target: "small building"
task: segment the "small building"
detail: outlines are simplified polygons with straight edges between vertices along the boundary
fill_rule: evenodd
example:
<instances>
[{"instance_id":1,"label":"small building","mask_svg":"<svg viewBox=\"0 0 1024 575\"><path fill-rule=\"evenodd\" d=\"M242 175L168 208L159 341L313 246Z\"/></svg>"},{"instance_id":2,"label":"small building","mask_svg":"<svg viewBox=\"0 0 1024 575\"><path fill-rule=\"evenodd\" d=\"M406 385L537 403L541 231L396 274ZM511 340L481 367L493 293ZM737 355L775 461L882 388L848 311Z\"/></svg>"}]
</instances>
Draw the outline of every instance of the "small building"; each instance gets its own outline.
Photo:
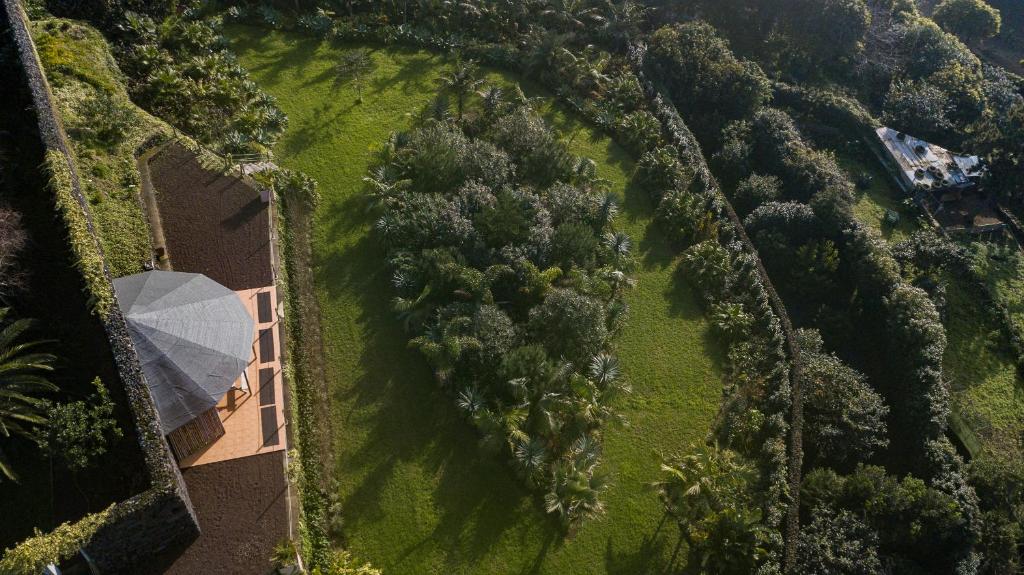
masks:
<instances>
[{"instance_id":1,"label":"small building","mask_svg":"<svg viewBox=\"0 0 1024 575\"><path fill-rule=\"evenodd\" d=\"M930 192L942 201L953 201L960 198L963 192L975 189L986 171L978 156L965 156L955 154L941 147L887 127L880 127L876 131L879 140L887 152L891 166L896 172L897 180L901 188L910 195L915 195L920 192Z\"/></svg>"},{"instance_id":2,"label":"small building","mask_svg":"<svg viewBox=\"0 0 1024 575\"><path fill-rule=\"evenodd\" d=\"M114 284L146 381L156 406L164 432L175 455L180 461L206 447L226 433L215 407L229 390L237 386L249 390L245 369L253 358L254 321L236 293L200 274L156 270L116 279Z\"/></svg>"},{"instance_id":3,"label":"small building","mask_svg":"<svg viewBox=\"0 0 1024 575\"><path fill-rule=\"evenodd\" d=\"M934 224L947 232L985 238L1002 238L1008 226L1000 218L997 205L985 194L980 185L987 171L980 157L955 154L939 146L887 127L880 127L875 131L881 147L881 156L899 187L923 209Z\"/></svg>"}]
</instances>

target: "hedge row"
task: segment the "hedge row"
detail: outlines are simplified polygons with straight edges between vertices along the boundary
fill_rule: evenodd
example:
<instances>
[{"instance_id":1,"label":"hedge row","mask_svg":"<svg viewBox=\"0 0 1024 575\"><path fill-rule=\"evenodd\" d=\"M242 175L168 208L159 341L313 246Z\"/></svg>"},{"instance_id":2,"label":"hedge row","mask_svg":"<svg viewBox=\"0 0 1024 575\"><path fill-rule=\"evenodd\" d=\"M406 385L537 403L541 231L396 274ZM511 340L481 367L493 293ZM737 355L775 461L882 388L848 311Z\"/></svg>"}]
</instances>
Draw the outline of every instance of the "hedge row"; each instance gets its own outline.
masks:
<instances>
[{"instance_id":1,"label":"hedge row","mask_svg":"<svg viewBox=\"0 0 1024 575\"><path fill-rule=\"evenodd\" d=\"M56 564L78 552L79 548L87 544L101 527L109 521L113 505L102 511L88 515L73 523L65 523L44 534L37 531L35 535L25 540L13 549L7 551L0 560L0 572L9 575L38 575L41 571L41 566Z\"/></svg>"},{"instance_id":2,"label":"hedge row","mask_svg":"<svg viewBox=\"0 0 1024 575\"><path fill-rule=\"evenodd\" d=\"M753 302L752 310L755 320L752 332L770 342L768 353L773 366L763 375L769 384L770 392L763 410L767 419L765 426L771 432L762 447L760 462L766 481L765 525L770 529L772 547L769 556L759 570L761 574L788 572L796 557L795 543L799 534L799 492L802 462L802 399L800 393L800 351L790 318L738 216L711 173L698 142L670 101L646 77L644 70L645 50L640 45L632 48L631 59L650 106L664 127L668 140L679 152L680 160L694 171L695 185L713 197L713 211L721 224L720 242L738 265L737 280L732 287L732 297Z\"/></svg>"},{"instance_id":3,"label":"hedge row","mask_svg":"<svg viewBox=\"0 0 1024 575\"><path fill-rule=\"evenodd\" d=\"M817 193L810 203L829 235L837 239L843 259L854 264L852 275L857 293L873 316L864 321L884 327L877 334L890 352L888 369L892 380L899 382L901 397L898 405L894 405L894 421L900 421L900 433L921 439L911 465L919 475L956 498L973 525L978 515L977 498L964 475L962 462L945 434L950 407L948 386L943 378L943 359L946 343L945 332L933 302L923 290L907 284L900 275L900 268L888 244L853 215L849 189ZM787 105L824 123L871 137L878 122L856 102L838 94L775 84L776 103ZM968 573L973 558L966 553L962 562Z\"/></svg>"},{"instance_id":4,"label":"hedge row","mask_svg":"<svg viewBox=\"0 0 1024 575\"><path fill-rule=\"evenodd\" d=\"M97 314L104 320L108 318L115 304L115 298L112 285L106 275L104 260L96 241L97 240L86 212L87 208L80 204L76 199L72 182L75 177L69 166L69 158L58 151L49 148L46 153L44 167L49 176L50 190L54 197L56 207L68 231L68 239L73 252L76 265L83 277L90 300Z\"/></svg>"}]
</instances>

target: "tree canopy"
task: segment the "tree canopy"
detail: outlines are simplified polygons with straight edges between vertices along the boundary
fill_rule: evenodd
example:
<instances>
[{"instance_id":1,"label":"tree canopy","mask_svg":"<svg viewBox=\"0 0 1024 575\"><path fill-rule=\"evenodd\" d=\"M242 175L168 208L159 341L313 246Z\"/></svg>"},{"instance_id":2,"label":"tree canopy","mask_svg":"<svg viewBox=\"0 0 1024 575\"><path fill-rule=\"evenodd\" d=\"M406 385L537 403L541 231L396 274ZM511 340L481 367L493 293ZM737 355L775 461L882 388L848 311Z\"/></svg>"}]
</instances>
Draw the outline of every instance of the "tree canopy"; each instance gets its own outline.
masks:
<instances>
[{"instance_id":1,"label":"tree canopy","mask_svg":"<svg viewBox=\"0 0 1024 575\"><path fill-rule=\"evenodd\" d=\"M932 18L944 29L955 34L967 43L972 43L999 35L1002 23L1000 11L994 8L983 0L943 0L935 9Z\"/></svg>"}]
</instances>

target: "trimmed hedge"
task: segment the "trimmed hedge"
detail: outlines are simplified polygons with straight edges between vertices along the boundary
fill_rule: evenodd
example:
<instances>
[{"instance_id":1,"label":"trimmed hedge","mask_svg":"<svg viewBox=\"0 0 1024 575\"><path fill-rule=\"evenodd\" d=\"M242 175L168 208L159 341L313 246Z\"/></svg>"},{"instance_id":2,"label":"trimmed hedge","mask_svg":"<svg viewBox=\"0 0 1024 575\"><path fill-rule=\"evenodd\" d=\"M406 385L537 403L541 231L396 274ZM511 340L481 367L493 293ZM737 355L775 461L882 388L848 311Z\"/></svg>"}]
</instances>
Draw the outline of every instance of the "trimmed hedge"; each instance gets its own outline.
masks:
<instances>
[{"instance_id":1,"label":"trimmed hedge","mask_svg":"<svg viewBox=\"0 0 1024 575\"><path fill-rule=\"evenodd\" d=\"M0 561L0 572L9 575L39 575L48 564L57 564L77 553L80 548L88 544L99 528L110 520L114 504L102 511L88 515L74 523L67 522L44 534L37 530L35 535L18 544L15 548L7 550Z\"/></svg>"},{"instance_id":2,"label":"trimmed hedge","mask_svg":"<svg viewBox=\"0 0 1024 575\"><path fill-rule=\"evenodd\" d=\"M56 206L68 230L68 238L75 258L76 264L86 283L90 298L96 312L102 319L107 319L116 303L112 285L105 272L104 260L96 241L85 207L76 201L73 183L74 175L71 170L68 157L53 149L48 149L46 155L44 167L49 175L50 189L54 196Z\"/></svg>"}]
</instances>

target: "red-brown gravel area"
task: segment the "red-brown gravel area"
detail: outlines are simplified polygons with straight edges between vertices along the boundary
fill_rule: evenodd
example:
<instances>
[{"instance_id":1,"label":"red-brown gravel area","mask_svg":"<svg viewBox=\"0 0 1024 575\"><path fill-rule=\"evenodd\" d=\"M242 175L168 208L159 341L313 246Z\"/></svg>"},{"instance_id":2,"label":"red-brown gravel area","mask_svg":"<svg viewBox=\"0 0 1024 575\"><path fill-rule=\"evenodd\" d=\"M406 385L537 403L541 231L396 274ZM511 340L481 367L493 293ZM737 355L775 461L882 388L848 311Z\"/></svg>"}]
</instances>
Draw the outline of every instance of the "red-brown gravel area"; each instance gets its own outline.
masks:
<instances>
[{"instance_id":1,"label":"red-brown gravel area","mask_svg":"<svg viewBox=\"0 0 1024 575\"><path fill-rule=\"evenodd\" d=\"M175 271L202 273L232 290L263 287L273 283L269 226L269 205L261 200L259 192L237 177L204 168L193 152L173 142L149 160L151 179L162 221L172 266Z\"/></svg>"},{"instance_id":2,"label":"red-brown gravel area","mask_svg":"<svg viewBox=\"0 0 1024 575\"><path fill-rule=\"evenodd\" d=\"M284 451L269 453L187 468L183 474L199 523L202 534L163 572L167 575L223 574L258 575L271 572L270 559L274 546L288 536L288 513L287 488L284 469Z\"/></svg>"}]
</instances>

